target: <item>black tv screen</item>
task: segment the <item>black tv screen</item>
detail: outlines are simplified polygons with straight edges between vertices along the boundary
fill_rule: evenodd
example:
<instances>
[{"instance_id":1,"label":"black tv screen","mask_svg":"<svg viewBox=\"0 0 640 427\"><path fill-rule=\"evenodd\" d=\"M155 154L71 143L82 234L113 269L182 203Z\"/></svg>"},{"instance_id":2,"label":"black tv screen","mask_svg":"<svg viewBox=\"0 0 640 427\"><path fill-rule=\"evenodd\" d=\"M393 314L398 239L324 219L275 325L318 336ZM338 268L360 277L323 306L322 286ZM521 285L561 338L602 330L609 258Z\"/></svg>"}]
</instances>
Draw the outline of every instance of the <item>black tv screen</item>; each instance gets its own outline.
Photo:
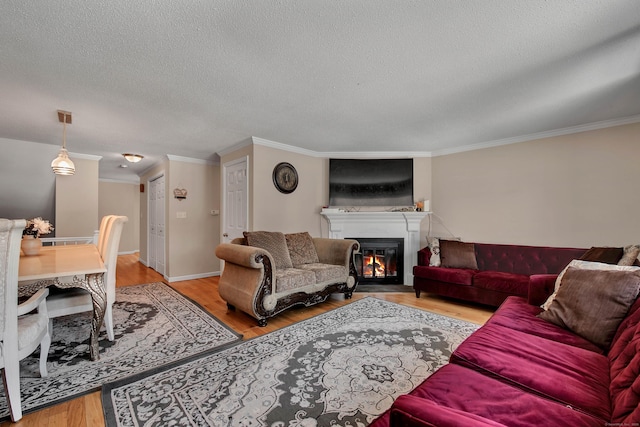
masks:
<instances>
[{"instance_id":1,"label":"black tv screen","mask_svg":"<svg viewBox=\"0 0 640 427\"><path fill-rule=\"evenodd\" d=\"M402 159L330 159L329 174L329 206L378 206L382 207L401 206L413 206L413 159L409 158Z\"/></svg>"}]
</instances>

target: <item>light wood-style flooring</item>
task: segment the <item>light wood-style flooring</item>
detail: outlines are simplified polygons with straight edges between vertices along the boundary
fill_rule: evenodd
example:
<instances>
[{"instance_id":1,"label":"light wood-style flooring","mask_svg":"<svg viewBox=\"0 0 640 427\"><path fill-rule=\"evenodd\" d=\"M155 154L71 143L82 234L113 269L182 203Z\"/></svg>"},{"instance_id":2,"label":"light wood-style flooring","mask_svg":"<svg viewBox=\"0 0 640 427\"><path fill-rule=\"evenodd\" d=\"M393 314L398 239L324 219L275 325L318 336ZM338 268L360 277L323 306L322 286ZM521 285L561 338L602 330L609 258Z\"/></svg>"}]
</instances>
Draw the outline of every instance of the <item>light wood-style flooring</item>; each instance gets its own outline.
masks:
<instances>
[{"instance_id":1,"label":"light wood-style flooring","mask_svg":"<svg viewBox=\"0 0 640 427\"><path fill-rule=\"evenodd\" d=\"M220 320L247 339L267 333L311 317L326 311L350 303L340 295L331 296L326 302L309 308L293 308L269 320L267 327L258 327L255 320L241 312L231 312L227 310L226 304L219 296L217 291L218 277L207 278L170 283L170 286L196 301ZM102 408L100 391L96 392L26 415L17 423L3 422L0 427L14 426L27 427L81 426L98 427L105 425ZM388 292L372 293L362 293L356 292L353 296L353 300L371 296L475 323L482 324L489 318L493 311L485 307L460 303L423 294L418 300L413 292L395 293ZM137 255L119 255L117 270L117 287L139 284L164 281L162 276L139 262Z\"/></svg>"}]
</instances>

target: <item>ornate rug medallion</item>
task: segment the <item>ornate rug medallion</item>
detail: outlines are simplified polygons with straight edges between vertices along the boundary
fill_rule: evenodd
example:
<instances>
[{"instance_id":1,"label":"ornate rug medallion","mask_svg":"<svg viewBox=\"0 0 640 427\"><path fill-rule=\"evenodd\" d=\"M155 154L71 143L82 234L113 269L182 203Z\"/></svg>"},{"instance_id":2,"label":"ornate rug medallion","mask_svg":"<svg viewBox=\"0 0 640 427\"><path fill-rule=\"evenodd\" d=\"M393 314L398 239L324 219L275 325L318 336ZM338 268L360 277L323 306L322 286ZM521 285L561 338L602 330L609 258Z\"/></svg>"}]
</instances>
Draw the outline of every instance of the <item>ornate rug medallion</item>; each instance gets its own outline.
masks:
<instances>
[{"instance_id":1,"label":"ornate rug medallion","mask_svg":"<svg viewBox=\"0 0 640 427\"><path fill-rule=\"evenodd\" d=\"M89 360L89 336L91 316L89 312L54 319L52 341L47 364L49 376L40 379L38 365L39 349L21 362L21 394L23 411L34 410L99 389L105 383L160 367L190 356L238 341L241 337L196 304L163 283L148 284L117 288L116 302L113 307L115 342L108 342L104 328L100 336L100 360L93 362ZM0 417L9 417L7 403L3 388L0 392Z\"/></svg>"},{"instance_id":2,"label":"ornate rug medallion","mask_svg":"<svg viewBox=\"0 0 640 427\"><path fill-rule=\"evenodd\" d=\"M103 402L108 426L245 426L300 427L330 426L341 427L364 427L384 412L399 395L408 393L438 368L447 362L452 351L479 326L473 324L373 298L366 298L313 318L156 373L123 380L103 387Z\"/></svg>"}]
</instances>

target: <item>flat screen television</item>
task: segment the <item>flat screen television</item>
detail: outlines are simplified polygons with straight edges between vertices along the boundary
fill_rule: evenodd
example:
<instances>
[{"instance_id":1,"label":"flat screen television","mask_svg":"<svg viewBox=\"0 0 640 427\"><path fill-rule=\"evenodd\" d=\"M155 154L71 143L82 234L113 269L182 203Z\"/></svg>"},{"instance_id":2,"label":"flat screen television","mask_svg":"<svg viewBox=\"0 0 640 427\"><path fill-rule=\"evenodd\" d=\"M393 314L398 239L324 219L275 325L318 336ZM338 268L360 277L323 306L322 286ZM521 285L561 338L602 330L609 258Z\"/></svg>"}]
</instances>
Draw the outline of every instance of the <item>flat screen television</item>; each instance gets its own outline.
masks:
<instances>
[{"instance_id":1,"label":"flat screen television","mask_svg":"<svg viewBox=\"0 0 640 427\"><path fill-rule=\"evenodd\" d=\"M413 159L409 158L401 159L330 159L329 174L329 205L333 207L358 206L377 206L382 207L413 206Z\"/></svg>"}]
</instances>

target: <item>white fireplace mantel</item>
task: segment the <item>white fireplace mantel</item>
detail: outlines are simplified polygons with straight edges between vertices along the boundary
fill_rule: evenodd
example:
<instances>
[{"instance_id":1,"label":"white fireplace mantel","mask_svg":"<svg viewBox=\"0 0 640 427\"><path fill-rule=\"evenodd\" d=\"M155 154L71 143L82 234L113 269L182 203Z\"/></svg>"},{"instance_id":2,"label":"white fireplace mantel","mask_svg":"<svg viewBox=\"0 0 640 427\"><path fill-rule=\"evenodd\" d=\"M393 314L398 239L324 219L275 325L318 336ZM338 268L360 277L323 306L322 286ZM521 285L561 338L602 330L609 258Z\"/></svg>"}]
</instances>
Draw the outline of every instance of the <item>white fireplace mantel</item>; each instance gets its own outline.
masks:
<instances>
[{"instance_id":1,"label":"white fireplace mantel","mask_svg":"<svg viewBox=\"0 0 640 427\"><path fill-rule=\"evenodd\" d=\"M420 248L420 230L422 220L428 216L431 212L371 212L367 211L359 212L328 211L324 210L320 213L326 218L329 224L329 237L342 239L355 237L368 238L404 238L404 285L412 285L413 280L412 267L417 264L417 253Z\"/></svg>"}]
</instances>

